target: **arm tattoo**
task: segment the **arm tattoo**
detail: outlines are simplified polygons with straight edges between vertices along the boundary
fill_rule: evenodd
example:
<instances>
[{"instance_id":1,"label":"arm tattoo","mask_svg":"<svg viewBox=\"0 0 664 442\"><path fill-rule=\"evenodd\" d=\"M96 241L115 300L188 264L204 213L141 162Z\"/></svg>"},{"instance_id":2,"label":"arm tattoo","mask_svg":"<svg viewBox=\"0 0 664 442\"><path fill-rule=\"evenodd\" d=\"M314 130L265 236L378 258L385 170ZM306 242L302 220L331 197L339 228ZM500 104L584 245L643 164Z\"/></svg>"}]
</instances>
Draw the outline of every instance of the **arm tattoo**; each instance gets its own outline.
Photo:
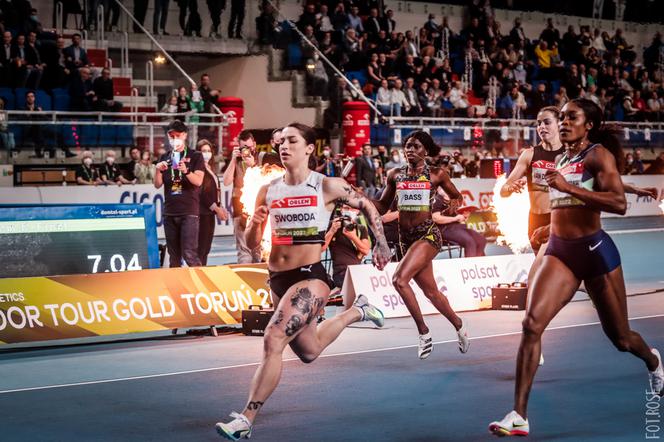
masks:
<instances>
[{"instance_id":1,"label":"arm tattoo","mask_svg":"<svg viewBox=\"0 0 664 442\"><path fill-rule=\"evenodd\" d=\"M251 410L252 411L257 410L263 406L264 402L260 401L251 401L246 405L247 410Z\"/></svg>"},{"instance_id":2,"label":"arm tattoo","mask_svg":"<svg viewBox=\"0 0 664 442\"><path fill-rule=\"evenodd\" d=\"M296 314L291 317L286 323L285 334L289 337L294 335L305 325L305 321L303 320L302 316Z\"/></svg>"}]
</instances>

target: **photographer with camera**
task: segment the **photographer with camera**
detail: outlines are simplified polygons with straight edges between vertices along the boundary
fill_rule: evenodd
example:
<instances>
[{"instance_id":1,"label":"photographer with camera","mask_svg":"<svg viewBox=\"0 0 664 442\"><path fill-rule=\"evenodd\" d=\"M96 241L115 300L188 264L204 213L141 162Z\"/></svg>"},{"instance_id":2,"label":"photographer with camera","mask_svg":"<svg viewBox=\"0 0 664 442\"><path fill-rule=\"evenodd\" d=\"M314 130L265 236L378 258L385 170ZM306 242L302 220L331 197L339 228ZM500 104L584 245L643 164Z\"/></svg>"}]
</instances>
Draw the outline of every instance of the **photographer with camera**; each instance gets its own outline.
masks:
<instances>
[{"instance_id":1,"label":"photographer with camera","mask_svg":"<svg viewBox=\"0 0 664 442\"><path fill-rule=\"evenodd\" d=\"M333 264L333 281L336 287L340 289L342 288L346 270L349 265L354 265L361 264L363 258L368 254L371 249L371 244L368 231L365 220L358 210L345 205L335 208L333 218L329 228L325 236L325 243L322 250L329 248Z\"/></svg>"},{"instance_id":2,"label":"photographer with camera","mask_svg":"<svg viewBox=\"0 0 664 442\"><path fill-rule=\"evenodd\" d=\"M164 227L166 242L170 260L170 267L180 267L183 258L189 267L202 265L198 255L200 187L203 183L205 171L205 162L201 153L187 148L187 126L179 120L175 120L167 126L168 142L172 150L159 157L159 161L156 165L156 172L153 183L158 190L163 184L165 200L163 209Z\"/></svg>"},{"instance_id":3,"label":"photographer with camera","mask_svg":"<svg viewBox=\"0 0 664 442\"><path fill-rule=\"evenodd\" d=\"M257 152L254 136L249 130L242 130L238 136L238 145L233 149L228 166L223 175L223 185L228 186L233 185L232 200L234 234L236 242L238 260L239 264L257 263L261 261L261 252L260 247L252 250L246 245L245 236L248 215L244 213L243 206L240 200L244 183L244 176L248 168L268 164L280 164L279 154L270 152Z\"/></svg>"}]
</instances>

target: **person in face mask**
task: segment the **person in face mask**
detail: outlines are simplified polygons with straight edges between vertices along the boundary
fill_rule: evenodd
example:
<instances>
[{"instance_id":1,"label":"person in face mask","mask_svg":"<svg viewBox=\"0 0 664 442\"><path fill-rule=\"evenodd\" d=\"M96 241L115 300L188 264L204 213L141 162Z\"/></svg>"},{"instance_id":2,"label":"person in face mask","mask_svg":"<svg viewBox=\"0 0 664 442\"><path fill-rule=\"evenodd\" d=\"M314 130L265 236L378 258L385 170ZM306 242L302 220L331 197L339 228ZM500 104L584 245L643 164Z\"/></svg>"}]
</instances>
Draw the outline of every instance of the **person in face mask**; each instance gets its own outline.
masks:
<instances>
[{"instance_id":1,"label":"person in face mask","mask_svg":"<svg viewBox=\"0 0 664 442\"><path fill-rule=\"evenodd\" d=\"M116 156L115 152L111 150L106 152L105 160L104 164L100 168L101 179L104 184L110 185L117 184L119 187L123 184L134 184L135 180L133 181L127 180L122 174L119 167L115 162Z\"/></svg>"},{"instance_id":2,"label":"person in face mask","mask_svg":"<svg viewBox=\"0 0 664 442\"><path fill-rule=\"evenodd\" d=\"M322 155L318 159L318 163L314 171L324 174L325 176L332 177L339 176L339 172L340 168L338 163L333 158L330 146L323 146Z\"/></svg>"},{"instance_id":3,"label":"person in face mask","mask_svg":"<svg viewBox=\"0 0 664 442\"><path fill-rule=\"evenodd\" d=\"M218 221L227 221L230 216L221 202L221 186L216 171L216 165L213 153L214 149L212 143L206 139L202 139L197 144L197 149L202 155L205 162L205 172L201 190L199 212L200 216L199 229L198 254L202 265L207 265L207 257L210 251L216 225Z\"/></svg>"},{"instance_id":4,"label":"person in face mask","mask_svg":"<svg viewBox=\"0 0 664 442\"><path fill-rule=\"evenodd\" d=\"M201 265L198 252L200 189L204 179L205 171L205 161L201 153L187 148L187 126L179 120L175 120L168 125L168 143L171 150L162 156L156 166L157 172L154 179L154 184L156 188L164 187L164 202L163 215L167 249L169 254L170 267L181 267L183 258L189 267Z\"/></svg>"},{"instance_id":5,"label":"person in face mask","mask_svg":"<svg viewBox=\"0 0 664 442\"><path fill-rule=\"evenodd\" d=\"M385 172L392 169L402 167L406 165L400 154L398 149L394 148L390 152L389 160L385 164Z\"/></svg>"},{"instance_id":6,"label":"person in face mask","mask_svg":"<svg viewBox=\"0 0 664 442\"><path fill-rule=\"evenodd\" d=\"M92 152L88 151L84 151L82 155L82 163L80 167L76 170L76 181L78 185L95 185L102 184L97 171L93 164Z\"/></svg>"}]
</instances>

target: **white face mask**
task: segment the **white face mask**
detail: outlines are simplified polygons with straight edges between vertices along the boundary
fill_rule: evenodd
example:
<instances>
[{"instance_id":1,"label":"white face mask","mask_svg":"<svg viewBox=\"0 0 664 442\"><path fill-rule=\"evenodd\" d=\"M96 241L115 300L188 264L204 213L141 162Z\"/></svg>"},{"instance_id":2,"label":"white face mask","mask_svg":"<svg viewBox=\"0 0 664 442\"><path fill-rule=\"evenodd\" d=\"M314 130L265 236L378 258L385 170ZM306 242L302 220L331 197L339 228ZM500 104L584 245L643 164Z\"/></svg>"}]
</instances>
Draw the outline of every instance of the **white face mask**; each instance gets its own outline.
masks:
<instances>
[{"instance_id":1,"label":"white face mask","mask_svg":"<svg viewBox=\"0 0 664 442\"><path fill-rule=\"evenodd\" d=\"M184 140L177 138L170 138L169 136L169 143L173 149L177 150L181 150L184 146Z\"/></svg>"},{"instance_id":2,"label":"white face mask","mask_svg":"<svg viewBox=\"0 0 664 442\"><path fill-rule=\"evenodd\" d=\"M178 112L177 111L177 105L171 105L173 104L169 105L169 112L174 113Z\"/></svg>"},{"instance_id":3,"label":"white face mask","mask_svg":"<svg viewBox=\"0 0 664 442\"><path fill-rule=\"evenodd\" d=\"M326 157L330 157L330 151L328 150L324 150L323 152L323 156Z\"/></svg>"},{"instance_id":4,"label":"white face mask","mask_svg":"<svg viewBox=\"0 0 664 442\"><path fill-rule=\"evenodd\" d=\"M398 163L400 162L400 157L397 155L392 156L393 162Z\"/></svg>"},{"instance_id":5,"label":"white face mask","mask_svg":"<svg viewBox=\"0 0 664 442\"><path fill-rule=\"evenodd\" d=\"M113 157L107 157L106 160L106 162L110 165L114 164L115 158Z\"/></svg>"},{"instance_id":6,"label":"white face mask","mask_svg":"<svg viewBox=\"0 0 664 442\"><path fill-rule=\"evenodd\" d=\"M84 159L83 160L83 164L88 167L93 163L93 160L90 158L86 158Z\"/></svg>"},{"instance_id":7,"label":"white face mask","mask_svg":"<svg viewBox=\"0 0 664 442\"><path fill-rule=\"evenodd\" d=\"M208 162L212 157L212 152L202 152L202 155L205 161Z\"/></svg>"}]
</instances>

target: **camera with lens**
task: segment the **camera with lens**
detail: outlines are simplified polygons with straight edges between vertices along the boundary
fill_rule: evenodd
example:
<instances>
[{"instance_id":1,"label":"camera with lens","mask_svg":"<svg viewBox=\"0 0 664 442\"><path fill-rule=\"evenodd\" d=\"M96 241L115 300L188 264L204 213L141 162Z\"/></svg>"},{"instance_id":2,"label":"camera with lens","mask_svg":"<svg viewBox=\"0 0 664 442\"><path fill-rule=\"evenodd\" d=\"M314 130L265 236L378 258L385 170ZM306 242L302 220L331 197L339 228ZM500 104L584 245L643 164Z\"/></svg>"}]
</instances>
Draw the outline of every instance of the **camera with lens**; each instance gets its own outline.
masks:
<instances>
[{"instance_id":1,"label":"camera with lens","mask_svg":"<svg viewBox=\"0 0 664 442\"><path fill-rule=\"evenodd\" d=\"M349 231L351 231L355 229L357 225L352 218L346 215L344 215L339 218L341 222L341 226L344 230Z\"/></svg>"},{"instance_id":2,"label":"camera with lens","mask_svg":"<svg viewBox=\"0 0 664 442\"><path fill-rule=\"evenodd\" d=\"M238 159L242 159L243 156L250 156L252 153L250 148L248 147L244 147L239 150Z\"/></svg>"}]
</instances>

